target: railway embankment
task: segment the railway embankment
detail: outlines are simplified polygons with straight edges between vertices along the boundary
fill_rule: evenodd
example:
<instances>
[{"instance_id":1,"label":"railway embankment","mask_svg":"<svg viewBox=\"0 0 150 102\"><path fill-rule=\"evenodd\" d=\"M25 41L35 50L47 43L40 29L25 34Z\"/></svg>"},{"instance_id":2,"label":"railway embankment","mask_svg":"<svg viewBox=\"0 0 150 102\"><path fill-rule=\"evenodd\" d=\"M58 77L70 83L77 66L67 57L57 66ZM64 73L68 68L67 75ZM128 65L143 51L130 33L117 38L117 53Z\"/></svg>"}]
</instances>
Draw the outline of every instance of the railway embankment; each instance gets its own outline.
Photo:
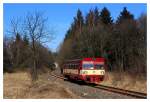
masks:
<instances>
[{"instance_id":1,"label":"railway embankment","mask_svg":"<svg viewBox=\"0 0 150 102\"><path fill-rule=\"evenodd\" d=\"M106 72L106 75L104 81L101 83L100 84L113 87L124 89L134 91L145 93L147 93L147 82L146 77L142 76L143 75L138 75L126 73L120 73L122 74L111 72Z\"/></svg>"}]
</instances>

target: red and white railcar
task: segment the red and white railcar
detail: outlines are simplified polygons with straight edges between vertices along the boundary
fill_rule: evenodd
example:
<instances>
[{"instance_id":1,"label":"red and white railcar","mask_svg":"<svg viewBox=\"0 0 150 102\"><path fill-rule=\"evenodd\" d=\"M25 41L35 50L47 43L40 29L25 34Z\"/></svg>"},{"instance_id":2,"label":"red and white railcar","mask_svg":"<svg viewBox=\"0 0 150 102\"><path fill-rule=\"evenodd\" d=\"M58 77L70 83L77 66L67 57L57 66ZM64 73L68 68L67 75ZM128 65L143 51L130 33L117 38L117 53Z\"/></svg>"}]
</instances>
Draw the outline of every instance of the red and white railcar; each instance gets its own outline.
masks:
<instances>
[{"instance_id":1,"label":"red and white railcar","mask_svg":"<svg viewBox=\"0 0 150 102\"><path fill-rule=\"evenodd\" d=\"M67 61L63 64L63 73L64 77L69 78L67 79L80 80L91 83L98 83L102 81L103 81L105 74L105 59L103 58L84 58L82 59L69 60Z\"/></svg>"}]
</instances>

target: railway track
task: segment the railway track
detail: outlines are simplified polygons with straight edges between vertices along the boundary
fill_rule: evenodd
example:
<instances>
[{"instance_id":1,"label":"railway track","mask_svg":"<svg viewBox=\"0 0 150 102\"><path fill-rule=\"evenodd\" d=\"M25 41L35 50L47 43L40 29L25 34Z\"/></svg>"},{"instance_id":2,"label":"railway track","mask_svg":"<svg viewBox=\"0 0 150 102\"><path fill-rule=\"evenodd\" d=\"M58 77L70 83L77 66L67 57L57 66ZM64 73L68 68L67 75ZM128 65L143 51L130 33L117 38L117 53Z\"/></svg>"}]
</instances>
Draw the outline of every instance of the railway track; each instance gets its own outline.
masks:
<instances>
[{"instance_id":1,"label":"railway track","mask_svg":"<svg viewBox=\"0 0 150 102\"><path fill-rule=\"evenodd\" d=\"M130 96L138 98L145 99L147 98L147 93L144 93L132 91L118 88L108 86L102 85L89 85L92 87L99 89L105 90L111 92L118 93L124 95ZM51 76L61 79L67 79L62 76L60 76L52 74L51 75Z\"/></svg>"},{"instance_id":2,"label":"railway track","mask_svg":"<svg viewBox=\"0 0 150 102\"><path fill-rule=\"evenodd\" d=\"M97 85L99 86L93 86L96 88L106 90L108 91L117 93L130 96L138 98L145 99L147 98L147 94L145 93L137 92L123 89L113 87L101 85Z\"/></svg>"},{"instance_id":3,"label":"railway track","mask_svg":"<svg viewBox=\"0 0 150 102\"><path fill-rule=\"evenodd\" d=\"M60 76L52 74L51 75L51 76L61 79L67 79L62 76Z\"/></svg>"}]
</instances>

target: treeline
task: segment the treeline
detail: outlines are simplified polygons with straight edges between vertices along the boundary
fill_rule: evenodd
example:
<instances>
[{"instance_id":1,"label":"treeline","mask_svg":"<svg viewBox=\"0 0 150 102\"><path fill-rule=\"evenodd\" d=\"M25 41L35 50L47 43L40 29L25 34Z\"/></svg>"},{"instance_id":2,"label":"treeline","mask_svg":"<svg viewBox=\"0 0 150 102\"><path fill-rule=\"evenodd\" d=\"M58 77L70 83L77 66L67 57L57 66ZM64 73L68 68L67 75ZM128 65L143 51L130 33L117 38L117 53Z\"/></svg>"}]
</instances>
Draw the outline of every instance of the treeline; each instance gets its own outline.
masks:
<instances>
[{"instance_id":1,"label":"treeline","mask_svg":"<svg viewBox=\"0 0 150 102\"><path fill-rule=\"evenodd\" d=\"M52 40L51 32L49 32L49 29L51 28L47 28L47 23L46 25L47 19L41 12L30 12L24 17L26 18L18 19L12 19L11 21L11 25L9 31L9 33L10 31L12 36L10 37L8 36L9 34L4 35L3 50L3 58L4 68L4 72L11 72L15 69L21 70L26 69L28 68L30 71L32 80L34 81L38 79L38 70L44 70L44 68L51 68L52 70L52 66L54 62L54 58L52 53L48 48L44 46L44 43L49 41Z\"/></svg>"},{"instance_id":2,"label":"treeline","mask_svg":"<svg viewBox=\"0 0 150 102\"><path fill-rule=\"evenodd\" d=\"M124 7L117 19L118 20L114 21L109 10L105 7L100 11L97 7L95 9L91 9L86 15L85 17L83 16L81 11L79 10L78 9L77 14L67 32L64 40L60 47L59 52L59 56L58 60L61 65L65 59L72 59L88 57L105 57L109 71L127 71L137 73L143 73L146 75L147 66L146 61L147 37L146 39L147 31L147 15L145 14L141 14L141 16L137 19L134 18L134 15L129 12L126 7Z\"/></svg>"},{"instance_id":3,"label":"treeline","mask_svg":"<svg viewBox=\"0 0 150 102\"><path fill-rule=\"evenodd\" d=\"M4 37L4 41L3 45L4 49L4 72L6 71L10 71L16 68L17 69L29 68L33 67L33 53L31 49L32 49L31 43L29 41L28 37L25 35L22 37L18 32L15 36L15 38L11 38L9 39L8 37ZM47 47L45 47L41 44L37 42L36 41L37 53L38 53L36 57L37 57L37 64L38 68L46 67L50 68L50 66L54 61L52 53Z\"/></svg>"}]
</instances>

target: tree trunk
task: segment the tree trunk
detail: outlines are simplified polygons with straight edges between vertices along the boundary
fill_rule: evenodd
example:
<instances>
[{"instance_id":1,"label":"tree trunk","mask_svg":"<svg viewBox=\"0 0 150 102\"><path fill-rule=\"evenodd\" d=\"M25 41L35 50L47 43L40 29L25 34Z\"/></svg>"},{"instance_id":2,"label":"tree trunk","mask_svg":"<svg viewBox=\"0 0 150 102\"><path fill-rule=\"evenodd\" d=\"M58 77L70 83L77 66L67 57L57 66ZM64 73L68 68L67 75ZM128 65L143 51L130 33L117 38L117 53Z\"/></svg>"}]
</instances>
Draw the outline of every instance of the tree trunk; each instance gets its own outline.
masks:
<instances>
[{"instance_id":1,"label":"tree trunk","mask_svg":"<svg viewBox=\"0 0 150 102\"><path fill-rule=\"evenodd\" d=\"M32 43L33 49L33 66L31 75L32 77L32 81L36 81L38 79L37 72L36 59L36 54L35 41L33 39L33 45Z\"/></svg>"}]
</instances>

